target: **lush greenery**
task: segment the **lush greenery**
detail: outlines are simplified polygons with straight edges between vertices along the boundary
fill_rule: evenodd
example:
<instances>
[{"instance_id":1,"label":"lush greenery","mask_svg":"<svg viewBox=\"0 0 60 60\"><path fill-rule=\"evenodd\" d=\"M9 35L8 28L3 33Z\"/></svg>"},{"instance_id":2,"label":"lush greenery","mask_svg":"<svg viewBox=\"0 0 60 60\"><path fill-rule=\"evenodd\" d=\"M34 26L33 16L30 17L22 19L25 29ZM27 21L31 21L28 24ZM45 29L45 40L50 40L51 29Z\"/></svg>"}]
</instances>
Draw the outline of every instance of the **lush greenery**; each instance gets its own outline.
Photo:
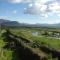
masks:
<instances>
[{"instance_id":1,"label":"lush greenery","mask_svg":"<svg viewBox=\"0 0 60 60\"><path fill-rule=\"evenodd\" d=\"M34 43L29 45L30 44L26 45L26 47L31 48L34 51L35 50L36 52L41 54L41 53L46 55L48 55L48 60L51 60L52 59L52 60L58 60L57 57L56 58L52 58L51 54L50 53L45 53L45 51L43 51L42 49L40 49L41 46L47 47L50 48L51 50L54 50L54 51L56 50L57 52L60 52L60 35L59 34L60 34L60 30L59 29L41 29L41 28L20 28L20 29L9 29L12 34L18 37L23 37L24 39L27 39L28 41L30 41ZM14 60L17 60L18 59L19 60L19 58L16 58L17 54L16 54L17 52L14 51L14 50L11 50L11 49L5 49L3 48L8 43L4 41L4 37L0 36L0 60L11 60L14 59ZM3 34L3 32L5 32L5 30L2 30L1 32L0 35L2 35ZM15 54L13 57L13 54ZM2 32L2 31L4 31ZM14 53L15 52L15 53ZM13 58L14 57L14 58Z\"/></svg>"},{"instance_id":2,"label":"lush greenery","mask_svg":"<svg viewBox=\"0 0 60 60\"><path fill-rule=\"evenodd\" d=\"M29 40L32 40L37 43L40 44L46 45L50 47L60 51L60 38L53 37L49 37L49 34L48 36L42 35L41 34L46 31L46 30L33 29L21 29L17 30L13 31L15 30L10 30L14 33L13 34L24 37L25 38ZM33 36L32 33L34 32L38 32L38 35L37 36ZM49 29L47 32L49 33ZM42 32L42 33L41 33L41 32Z\"/></svg>"},{"instance_id":3,"label":"lush greenery","mask_svg":"<svg viewBox=\"0 0 60 60\"><path fill-rule=\"evenodd\" d=\"M4 38L0 36L0 60L11 60L12 58L12 53L14 53L10 50L8 50L3 48L6 44L3 39ZM0 34L1 34L1 33L0 32Z\"/></svg>"}]
</instances>

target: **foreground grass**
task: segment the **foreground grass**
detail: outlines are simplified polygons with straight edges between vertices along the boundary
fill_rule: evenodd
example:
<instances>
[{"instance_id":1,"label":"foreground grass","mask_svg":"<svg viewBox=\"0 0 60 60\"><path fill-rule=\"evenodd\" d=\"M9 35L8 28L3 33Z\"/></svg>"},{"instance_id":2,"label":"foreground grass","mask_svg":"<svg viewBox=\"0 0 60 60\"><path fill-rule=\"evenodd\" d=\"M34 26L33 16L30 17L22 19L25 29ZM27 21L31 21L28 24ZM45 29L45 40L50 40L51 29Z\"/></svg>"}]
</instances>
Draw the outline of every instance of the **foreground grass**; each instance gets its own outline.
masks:
<instances>
[{"instance_id":1,"label":"foreground grass","mask_svg":"<svg viewBox=\"0 0 60 60\"><path fill-rule=\"evenodd\" d=\"M0 35L0 60L12 60L12 53L14 53L10 50L5 49L3 48L6 44L3 40L3 39Z\"/></svg>"},{"instance_id":2,"label":"foreground grass","mask_svg":"<svg viewBox=\"0 0 60 60\"><path fill-rule=\"evenodd\" d=\"M8 50L0 49L0 60L12 60L12 51Z\"/></svg>"}]
</instances>

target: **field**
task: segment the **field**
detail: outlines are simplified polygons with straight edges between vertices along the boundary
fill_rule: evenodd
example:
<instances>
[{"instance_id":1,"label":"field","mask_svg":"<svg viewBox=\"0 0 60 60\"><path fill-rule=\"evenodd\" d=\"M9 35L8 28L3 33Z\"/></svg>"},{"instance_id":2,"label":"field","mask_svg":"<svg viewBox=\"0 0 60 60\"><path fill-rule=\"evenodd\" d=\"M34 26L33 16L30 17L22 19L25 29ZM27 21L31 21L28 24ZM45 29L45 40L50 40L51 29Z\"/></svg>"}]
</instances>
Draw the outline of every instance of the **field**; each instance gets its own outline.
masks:
<instances>
[{"instance_id":1,"label":"field","mask_svg":"<svg viewBox=\"0 0 60 60\"><path fill-rule=\"evenodd\" d=\"M60 29L51 29L45 28L47 29L39 28L24 28L16 29L17 28L13 29L2 30L0 36L1 34L0 43L0 53L1 57L0 55L0 60L28 60L28 59L31 60L60 60ZM24 59L23 58L24 56Z\"/></svg>"},{"instance_id":2,"label":"field","mask_svg":"<svg viewBox=\"0 0 60 60\"><path fill-rule=\"evenodd\" d=\"M21 36L29 40L29 39L32 40L37 43L40 44L46 45L52 48L60 51L60 38L55 37L51 37L43 35L41 35L41 29L40 32L37 28L37 30L33 29L22 29L24 30L20 29L19 31L15 30L17 31L12 31L12 33L16 35ZM31 33L35 32L34 33L38 32L37 36L36 36Z\"/></svg>"}]
</instances>

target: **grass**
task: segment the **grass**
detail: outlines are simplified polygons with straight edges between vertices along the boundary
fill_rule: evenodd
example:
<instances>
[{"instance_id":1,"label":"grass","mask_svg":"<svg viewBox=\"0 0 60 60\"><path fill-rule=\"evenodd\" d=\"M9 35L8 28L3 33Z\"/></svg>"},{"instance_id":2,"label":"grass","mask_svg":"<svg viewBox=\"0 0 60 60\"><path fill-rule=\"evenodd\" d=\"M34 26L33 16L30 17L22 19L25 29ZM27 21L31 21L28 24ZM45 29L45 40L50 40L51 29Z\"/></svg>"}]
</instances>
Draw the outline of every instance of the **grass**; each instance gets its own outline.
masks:
<instances>
[{"instance_id":1,"label":"grass","mask_svg":"<svg viewBox=\"0 0 60 60\"><path fill-rule=\"evenodd\" d=\"M41 33L39 32L41 31L32 29L31 31L31 29L27 29L23 30L25 29L21 29L19 30L15 30L17 31L11 30L14 35L15 33L15 35L24 37L24 38L32 40L38 44L42 44L50 47L51 48L55 49L59 51L60 51L60 39L51 38L39 35L37 36L33 36L32 34L33 30L34 32L38 32Z\"/></svg>"},{"instance_id":2,"label":"grass","mask_svg":"<svg viewBox=\"0 0 60 60\"><path fill-rule=\"evenodd\" d=\"M14 31L16 30L11 30L12 33L18 36L21 36L29 40L31 40L37 44L40 45L48 46L50 48L56 50L60 52L60 39L51 38L43 36L42 36L39 34L38 36L34 36L33 37L32 32L39 32L40 34L40 31L38 30L24 29L26 30L23 29L19 29L21 30L18 30ZM38 48L34 48L32 45L32 50L34 50L36 53L37 51L43 53L43 51L39 51L41 50ZM48 60L59 60L56 58L52 58L52 55L49 54ZM43 54L43 55L44 55L45 54ZM35 51L35 50L36 50L36 51Z\"/></svg>"},{"instance_id":3,"label":"grass","mask_svg":"<svg viewBox=\"0 0 60 60\"><path fill-rule=\"evenodd\" d=\"M12 52L13 51L9 50L3 48L6 44L3 39L4 38L0 36L0 60L12 60Z\"/></svg>"},{"instance_id":4,"label":"grass","mask_svg":"<svg viewBox=\"0 0 60 60\"><path fill-rule=\"evenodd\" d=\"M8 50L0 49L0 60L11 60L12 58L12 51Z\"/></svg>"},{"instance_id":5,"label":"grass","mask_svg":"<svg viewBox=\"0 0 60 60\"><path fill-rule=\"evenodd\" d=\"M4 48L2 47L6 44L5 43L1 38L0 41L0 48Z\"/></svg>"},{"instance_id":6,"label":"grass","mask_svg":"<svg viewBox=\"0 0 60 60\"><path fill-rule=\"evenodd\" d=\"M32 32L39 32L40 34L40 30L35 29L37 30L33 29L18 29L20 30L14 29L16 30L12 29L14 30L11 29L11 33L12 33L18 36L21 36L29 40L31 40L37 44L47 46L50 48L54 49L58 51L60 51L60 39L56 39L43 36L39 35L38 36L34 36L33 37ZM13 56L12 57L13 52L10 50L4 50L3 47L4 47L6 43L4 42L2 38L0 38L0 49L1 47L0 56L0 60L12 60ZM39 52L41 51L37 49L39 49L40 48L35 48L32 50L37 50ZM16 53L14 59L18 59L16 57ZM51 60L50 58L49 60ZM51 59L51 56L50 57ZM54 58L54 60L55 60L55 59ZM57 59L56 58L56 60L57 60Z\"/></svg>"},{"instance_id":7,"label":"grass","mask_svg":"<svg viewBox=\"0 0 60 60\"><path fill-rule=\"evenodd\" d=\"M60 51L60 40L56 39L54 39L43 37L35 37L33 38L34 37L30 38L35 41L39 44L42 44L50 47Z\"/></svg>"}]
</instances>

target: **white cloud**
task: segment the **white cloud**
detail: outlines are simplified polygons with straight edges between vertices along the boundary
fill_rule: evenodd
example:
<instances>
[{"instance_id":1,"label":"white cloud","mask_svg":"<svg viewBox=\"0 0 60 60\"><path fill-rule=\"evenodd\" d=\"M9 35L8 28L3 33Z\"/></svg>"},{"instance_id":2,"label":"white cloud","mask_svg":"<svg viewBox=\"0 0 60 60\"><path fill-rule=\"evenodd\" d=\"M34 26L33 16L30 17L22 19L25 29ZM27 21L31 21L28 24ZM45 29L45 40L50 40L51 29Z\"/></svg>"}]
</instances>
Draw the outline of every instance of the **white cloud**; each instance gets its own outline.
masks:
<instances>
[{"instance_id":1,"label":"white cloud","mask_svg":"<svg viewBox=\"0 0 60 60\"><path fill-rule=\"evenodd\" d=\"M48 18L48 14L44 14L44 17L47 18Z\"/></svg>"},{"instance_id":2,"label":"white cloud","mask_svg":"<svg viewBox=\"0 0 60 60\"><path fill-rule=\"evenodd\" d=\"M8 0L8 2L13 3L29 3L33 1L31 0Z\"/></svg>"},{"instance_id":3,"label":"white cloud","mask_svg":"<svg viewBox=\"0 0 60 60\"><path fill-rule=\"evenodd\" d=\"M58 2L55 2L49 5L49 10L50 10L55 13L55 12L59 12L60 10L60 6Z\"/></svg>"},{"instance_id":4,"label":"white cloud","mask_svg":"<svg viewBox=\"0 0 60 60\"><path fill-rule=\"evenodd\" d=\"M7 19L7 16L0 16L0 19Z\"/></svg>"},{"instance_id":5,"label":"white cloud","mask_svg":"<svg viewBox=\"0 0 60 60\"><path fill-rule=\"evenodd\" d=\"M27 13L27 14L38 14L41 15L41 16L44 15L45 17L48 17L49 15L51 15L51 14L57 14L58 15L60 14L60 3L59 0L5 0L11 3L30 3L28 4L28 7L26 7L24 8L24 13ZM13 13L17 13L17 11L14 11ZM48 4L45 3L49 2ZM49 14L49 13L51 13ZM50 1L50 2L49 2Z\"/></svg>"},{"instance_id":6,"label":"white cloud","mask_svg":"<svg viewBox=\"0 0 60 60\"><path fill-rule=\"evenodd\" d=\"M26 10L26 8L23 9Z\"/></svg>"},{"instance_id":7,"label":"white cloud","mask_svg":"<svg viewBox=\"0 0 60 60\"><path fill-rule=\"evenodd\" d=\"M60 17L60 14L57 15Z\"/></svg>"},{"instance_id":8,"label":"white cloud","mask_svg":"<svg viewBox=\"0 0 60 60\"><path fill-rule=\"evenodd\" d=\"M32 7L34 5L31 3L30 2L29 7Z\"/></svg>"},{"instance_id":9,"label":"white cloud","mask_svg":"<svg viewBox=\"0 0 60 60\"><path fill-rule=\"evenodd\" d=\"M48 18L48 14L41 14L42 17Z\"/></svg>"},{"instance_id":10,"label":"white cloud","mask_svg":"<svg viewBox=\"0 0 60 60\"><path fill-rule=\"evenodd\" d=\"M42 0L35 0L35 2L34 3L30 4L30 6L28 8L27 7L25 11L26 11L26 13L29 13L29 14L38 14L42 16L48 17L49 15L54 14L58 15L60 13L60 3L58 2L58 0L54 0L55 1L48 4L45 4ZM46 2L46 1L50 1L50 0L47 0L45 1ZM51 1L52 1L52 0Z\"/></svg>"},{"instance_id":11,"label":"white cloud","mask_svg":"<svg viewBox=\"0 0 60 60\"><path fill-rule=\"evenodd\" d=\"M34 1L32 0L22 0L22 3L32 3Z\"/></svg>"},{"instance_id":12,"label":"white cloud","mask_svg":"<svg viewBox=\"0 0 60 60\"><path fill-rule=\"evenodd\" d=\"M8 0L8 2L13 3L21 3L22 0Z\"/></svg>"},{"instance_id":13,"label":"white cloud","mask_svg":"<svg viewBox=\"0 0 60 60\"><path fill-rule=\"evenodd\" d=\"M42 3L46 3L48 1L53 1L51 0L41 0Z\"/></svg>"},{"instance_id":14,"label":"white cloud","mask_svg":"<svg viewBox=\"0 0 60 60\"><path fill-rule=\"evenodd\" d=\"M28 14L37 14L42 15L40 14L45 14L45 17L48 17L47 13L46 15L47 5L43 4L40 2L41 3L37 2L32 3L34 4L29 4L28 8L25 9L25 12Z\"/></svg>"},{"instance_id":15,"label":"white cloud","mask_svg":"<svg viewBox=\"0 0 60 60\"><path fill-rule=\"evenodd\" d=\"M47 6L48 5L42 5L40 9L41 12L46 12Z\"/></svg>"},{"instance_id":16,"label":"white cloud","mask_svg":"<svg viewBox=\"0 0 60 60\"><path fill-rule=\"evenodd\" d=\"M7 0L8 2L13 3L33 3L31 2L36 3L44 3L50 0ZM2 1L3 0L1 0L1 1Z\"/></svg>"},{"instance_id":17,"label":"white cloud","mask_svg":"<svg viewBox=\"0 0 60 60\"><path fill-rule=\"evenodd\" d=\"M17 12L17 10L14 10L13 13L16 14Z\"/></svg>"}]
</instances>

